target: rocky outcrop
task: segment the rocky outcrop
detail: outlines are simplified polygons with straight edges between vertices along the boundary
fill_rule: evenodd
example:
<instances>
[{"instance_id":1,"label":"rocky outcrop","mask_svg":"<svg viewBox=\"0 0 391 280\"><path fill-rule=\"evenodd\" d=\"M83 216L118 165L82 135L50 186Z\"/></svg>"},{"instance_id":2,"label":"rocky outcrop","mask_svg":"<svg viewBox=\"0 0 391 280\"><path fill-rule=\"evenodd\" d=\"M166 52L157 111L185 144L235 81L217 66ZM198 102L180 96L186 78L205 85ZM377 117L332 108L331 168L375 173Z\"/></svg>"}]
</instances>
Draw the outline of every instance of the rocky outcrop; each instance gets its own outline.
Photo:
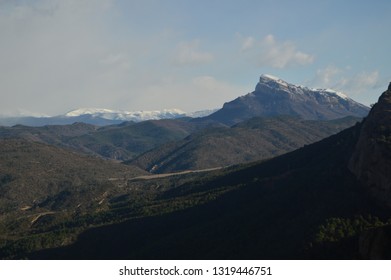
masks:
<instances>
[{"instance_id":1,"label":"rocky outcrop","mask_svg":"<svg viewBox=\"0 0 391 280\"><path fill-rule=\"evenodd\" d=\"M368 116L363 122L361 132L353 154L349 163L349 168L356 176L369 190L372 196L382 205L391 208L391 83L388 89L380 97L378 103L374 105Z\"/></svg>"}]
</instances>

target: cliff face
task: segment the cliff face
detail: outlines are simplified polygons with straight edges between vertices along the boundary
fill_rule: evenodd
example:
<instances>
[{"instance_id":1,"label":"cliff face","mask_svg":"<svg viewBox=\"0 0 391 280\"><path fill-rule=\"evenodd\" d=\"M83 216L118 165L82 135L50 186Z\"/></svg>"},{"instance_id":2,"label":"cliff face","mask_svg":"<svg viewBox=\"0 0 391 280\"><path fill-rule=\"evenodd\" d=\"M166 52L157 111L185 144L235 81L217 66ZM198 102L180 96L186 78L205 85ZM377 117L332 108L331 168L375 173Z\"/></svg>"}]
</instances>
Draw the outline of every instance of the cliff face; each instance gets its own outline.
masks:
<instances>
[{"instance_id":1,"label":"cliff face","mask_svg":"<svg viewBox=\"0 0 391 280\"><path fill-rule=\"evenodd\" d=\"M364 120L360 135L354 152L349 163L349 168L364 185L368 187L370 192L377 201L384 206L391 208L391 83L387 90L380 97L378 103L374 105L367 118Z\"/></svg>"}]
</instances>

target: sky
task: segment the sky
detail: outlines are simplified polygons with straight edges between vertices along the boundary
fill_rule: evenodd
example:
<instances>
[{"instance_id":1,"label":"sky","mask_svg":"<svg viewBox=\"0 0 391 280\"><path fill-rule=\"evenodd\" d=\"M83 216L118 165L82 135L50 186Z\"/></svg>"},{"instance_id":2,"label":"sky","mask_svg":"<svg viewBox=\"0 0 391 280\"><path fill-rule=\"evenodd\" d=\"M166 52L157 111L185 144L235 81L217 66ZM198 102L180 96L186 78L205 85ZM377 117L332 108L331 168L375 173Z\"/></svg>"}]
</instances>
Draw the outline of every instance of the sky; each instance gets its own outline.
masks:
<instances>
[{"instance_id":1,"label":"sky","mask_svg":"<svg viewBox=\"0 0 391 280\"><path fill-rule=\"evenodd\" d=\"M391 37L389 31L391 27L391 0L346 0L298 1L272 0L48 0L0 0L0 115L59 115L77 108L91 107L133 111L142 110L156 110L176 108L189 112L222 107L223 103L253 91L261 74L271 74L291 83L317 88L331 88L342 92L355 100L367 105L374 104L391 81L390 64Z\"/></svg>"}]
</instances>

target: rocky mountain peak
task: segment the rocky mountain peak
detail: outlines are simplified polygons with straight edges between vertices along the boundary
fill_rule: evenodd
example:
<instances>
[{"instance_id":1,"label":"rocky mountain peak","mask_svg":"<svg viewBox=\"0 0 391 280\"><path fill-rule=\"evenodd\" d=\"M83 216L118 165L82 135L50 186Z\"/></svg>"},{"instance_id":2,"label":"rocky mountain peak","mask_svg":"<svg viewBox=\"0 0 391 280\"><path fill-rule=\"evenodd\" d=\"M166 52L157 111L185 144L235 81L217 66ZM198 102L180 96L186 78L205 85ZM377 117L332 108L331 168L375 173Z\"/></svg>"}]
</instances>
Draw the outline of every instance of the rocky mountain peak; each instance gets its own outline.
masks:
<instances>
[{"instance_id":1,"label":"rocky mountain peak","mask_svg":"<svg viewBox=\"0 0 391 280\"><path fill-rule=\"evenodd\" d=\"M287 85L289 84L280 78L269 74L262 74L260 77L259 82L260 84L265 83L274 84Z\"/></svg>"},{"instance_id":2,"label":"rocky mountain peak","mask_svg":"<svg viewBox=\"0 0 391 280\"><path fill-rule=\"evenodd\" d=\"M267 74L262 74L259 79L259 81L256 86L255 91L256 92L263 91L261 90L265 87L272 89L278 89L289 90L290 87L291 89L295 87L293 84L290 84L283 80L275 76Z\"/></svg>"},{"instance_id":3,"label":"rocky mountain peak","mask_svg":"<svg viewBox=\"0 0 391 280\"><path fill-rule=\"evenodd\" d=\"M345 95L339 92L328 89L314 89L289 83L275 76L265 74L260 76L259 81L256 86L254 91L229 102L225 103L222 109L206 118L221 122L225 124L232 125L253 117L266 117L284 115L299 117L309 120L328 120L351 116L363 117L367 115L369 108L349 98Z\"/></svg>"},{"instance_id":4,"label":"rocky mountain peak","mask_svg":"<svg viewBox=\"0 0 391 280\"><path fill-rule=\"evenodd\" d=\"M356 176L369 190L375 199L385 206L391 207L391 119L391 88L389 85L388 90L381 95L378 102L373 107L368 116L363 123L355 150L349 162L349 168Z\"/></svg>"}]
</instances>

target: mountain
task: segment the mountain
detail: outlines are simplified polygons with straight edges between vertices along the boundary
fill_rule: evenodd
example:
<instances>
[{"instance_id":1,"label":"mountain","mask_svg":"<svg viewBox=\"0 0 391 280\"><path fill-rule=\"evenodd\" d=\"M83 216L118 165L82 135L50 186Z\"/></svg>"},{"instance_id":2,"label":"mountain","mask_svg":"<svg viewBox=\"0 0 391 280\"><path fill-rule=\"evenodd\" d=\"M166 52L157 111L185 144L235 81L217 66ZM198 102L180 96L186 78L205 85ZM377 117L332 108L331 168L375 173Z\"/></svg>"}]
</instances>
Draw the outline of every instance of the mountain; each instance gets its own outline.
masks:
<instances>
[{"instance_id":1,"label":"mountain","mask_svg":"<svg viewBox=\"0 0 391 280\"><path fill-rule=\"evenodd\" d=\"M75 123L83 123L100 126L119 124L124 121L118 120L114 120L106 119L98 117L93 117L89 115L80 115L82 116L67 117L63 116L43 117L31 117L27 116L19 117L4 117L0 118L0 126L11 126L20 125L36 127L44 126L49 125L69 125Z\"/></svg>"},{"instance_id":2,"label":"mountain","mask_svg":"<svg viewBox=\"0 0 391 280\"><path fill-rule=\"evenodd\" d=\"M75 243L61 248L45 250L30 254L29 258L48 259L54 258L69 259L257 259L391 259L391 217L388 190L391 173L388 167L391 149L388 143L391 113L389 109L391 88L383 94L366 119L361 123L318 142L269 160L226 169L194 177L184 182L179 175L171 178L148 180L148 184L157 185L154 203L156 214L141 216L137 218L86 230L80 235ZM384 168L370 165L377 162L386 164ZM379 197L380 191L385 197Z\"/></svg>"},{"instance_id":3,"label":"mountain","mask_svg":"<svg viewBox=\"0 0 391 280\"><path fill-rule=\"evenodd\" d=\"M200 118L205 117L217 111L219 109L210 109L206 110L202 110L189 113L186 113L186 116L193 118Z\"/></svg>"},{"instance_id":4,"label":"mountain","mask_svg":"<svg viewBox=\"0 0 391 280\"><path fill-rule=\"evenodd\" d=\"M290 84L280 79L270 75L262 75L254 91L224 104L223 108L204 118L209 120L213 120L231 125L253 117L267 117L279 115L287 115L300 117L309 120L327 120L341 118L348 116L364 117L369 113L369 108L351 99L342 93L328 89L316 89Z\"/></svg>"},{"instance_id":5,"label":"mountain","mask_svg":"<svg viewBox=\"0 0 391 280\"><path fill-rule=\"evenodd\" d=\"M19 125L34 126L57 125L65 125L77 122L83 122L89 124L101 126L119 124L126 121L129 122L140 122L148 120L173 119L189 117L204 117L216 111L217 110L205 110L187 113L178 109L167 109L159 111L124 111L107 109L93 108L80 108L71 111L65 114L51 117L46 116L42 117L25 116L21 117L0 117L0 125L7 126Z\"/></svg>"},{"instance_id":6,"label":"mountain","mask_svg":"<svg viewBox=\"0 0 391 280\"><path fill-rule=\"evenodd\" d=\"M23 206L44 207L40 204L52 197L55 202L57 193L74 191L81 195L84 191L87 196L91 195L97 190L105 187L103 186L112 184L109 178L120 178L124 181L128 178L144 175L148 173L136 167L117 164L113 162L92 157L77 154L73 152L46 144L29 141L22 139L5 139L0 141L0 178L1 186L0 207L3 214L6 209L14 208L17 209ZM67 202L77 206L78 198L75 197Z\"/></svg>"},{"instance_id":7,"label":"mountain","mask_svg":"<svg viewBox=\"0 0 391 280\"><path fill-rule=\"evenodd\" d=\"M0 117L0 125L6 126L19 125L35 126L54 125L63 125L81 122L100 126L116 124L126 121L139 122L147 120L186 118L186 117L195 118L194 122L214 122L232 125L254 117L266 117L282 115L286 115L298 117L309 120L326 120L342 118L348 116L365 117L369 111L369 108L353 100L342 93L329 89L316 89L290 84L276 77L269 75L262 75L254 91L224 104L220 110L206 110L187 113L178 109L169 109L158 111L124 111L107 109L91 108L81 108L73 110L65 114L51 117L31 117L27 116L19 117Z\"/></svg>"},{"instance_id":8,"label":"mountain","mask_svg":"<svg viewBox=\"0 0 391 280\"><path fill-rule=\"evenodd\" d=\"M65 147L65 143L68 138L72 138L80 136L98 131L100 127L89 124L81 123L74 123L70 125L49 125L38 127L33 127L21 125L16 125L12 127L0 127L0 139L5 139L20 138L25 140L38 142Z\"/></svg>"},{"instance_id":9,"label":"mountain","mask_svg":"<svg viewBox=\"0 0 391 280\"><path fill-rule=\"evenodd\" d=\"M124 123L120 125L107 126L99 129L94 132L66 139L66 144L71 147L89 154L98 155L107 158L118 160L129 160L151 149L155 148L168 142L179 140L184 138L194 131L202 127L202 123L193 124L186 121L173 119L174 120L152 120L136 123Z\"/></svg>"},{"instance_id":10,"label":"mountain","mask_svg":"<svg viewBox=\"0 0 391 280\"><path fill-rule=\"evenodd\" d=\"M369 188L372 195L383 204L387 207L391 207L391 122L391 82L387 91L381 95L377 104L375 104L363 125L355 151L349 163L350 170L356 175L359 180Z\"/></svg>"},{"instance_id":11,"label":"mountain","mask_svg":"<svg viewBox=\"0 0 391 280\"><path fill-rule=\"evenodd\" d=\"M323 121L305 120L288 116L280 116L265 118L253 118L230 127L215 127L198 131L180 140L168 143L146 152L128 163L154 173L167 173L185 170L194 170L220 167L270 158L291 151L320 140L353 125L362 119L351 117L329 121Z\"/></svg>"},{"instance_id":12,"label":"mountain","mask_svg":"<svg viewBox=\"0 0 391 280\"><path fill-rule=\"evenodd\" d=\"M45 236L44 246L59 246L72 240L68 238L71 232L64 225L58 230L53 229L54 225L74 220L78 217L98 213L105 209L105 199L126 189L127 181L132 178L148 174L136 167L122 165L114 162L77 154L60 148L27 140L14 138L0 140L0 211L1 215L0 228L0 247L4 246L8 241L21 239L22 244L27 236L38 237ZM43 247L37 243L29 243L30 249ZM4 254L13 254L12 252L0 249L0 257ZM53 238L57 234L63 235L64 239ZM14 253L24 251L23 247L19 247ZM43 232L47 232L46 236Z\"/></svg>"},{"instance_id":13,"label":"mountain","mask_svg":"<svg viewBox=\"0 0 391 280\"><path fill-rule=\"evenodd\" d=\"M99 118L111 120L128 121L140 122L146 120L169 119L181 118L186 116L186 113L178 109L168 109L160 111L133 111L135 112L127 111L118 111L106 109L90 108L82 108L75 110L71 111L65 114L64 117L77 117L89 115L92 118Z\"/></svg>"},{"instance_id":14,"label":"mountain","mask_svg":"<svg viewBox=\"0 0 391 280\"><path fill-rule=\"evenodd\" d=\"M26 140L44 143L73 150L82 153L117 160L129 160L142 153L171 141L180 140L197 130L206 126L202 123L191 123L185 120L178 119L166 120L153 120L136 123L132 122L124 122L120 124L100 127L84 123L76 123L69 125L49 125L38 127L33 127L18 125L11 127L0 127L0 139L21 138Z\"/></svg>"}]
</instances>

